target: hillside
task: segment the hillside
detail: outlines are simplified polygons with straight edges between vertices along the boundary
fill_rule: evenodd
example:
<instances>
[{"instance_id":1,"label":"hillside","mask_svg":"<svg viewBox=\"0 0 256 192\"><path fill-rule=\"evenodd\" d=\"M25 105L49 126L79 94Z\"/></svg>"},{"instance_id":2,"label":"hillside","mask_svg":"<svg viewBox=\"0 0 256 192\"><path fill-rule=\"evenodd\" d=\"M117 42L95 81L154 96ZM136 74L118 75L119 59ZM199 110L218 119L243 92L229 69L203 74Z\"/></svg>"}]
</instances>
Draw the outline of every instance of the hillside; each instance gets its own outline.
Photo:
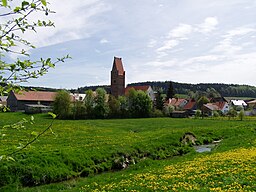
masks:
<instances>
[{"instance_id":1,"label":"hillside","mask_svg":"<svg viewBox=\"0 0 256 192\"><path fill-rule=\"evenodd\" d=\"M256 96L256 87L247 85L230 84L210 83L206 83L194 84L184 83L172 82L176 93L181 94L187 94L191 91L195 92L198 91L206 91L207 88L213 88L223 96L226 97L250 97L255 98ZM169 81L148 81L146 82L142 82L127 84L130 85L149 85L155 90L159 88L162 88L164 92L166 92L168 88L169 84ZM81 87L77 89L73 89L70 91L74 92L78 92L83 93L87 90L90 89L94 90L98 88L99 87L103 87L109 94L110 90L110 86L106 85L100 86L91 86Z\"/></svg>"}]
</instances>

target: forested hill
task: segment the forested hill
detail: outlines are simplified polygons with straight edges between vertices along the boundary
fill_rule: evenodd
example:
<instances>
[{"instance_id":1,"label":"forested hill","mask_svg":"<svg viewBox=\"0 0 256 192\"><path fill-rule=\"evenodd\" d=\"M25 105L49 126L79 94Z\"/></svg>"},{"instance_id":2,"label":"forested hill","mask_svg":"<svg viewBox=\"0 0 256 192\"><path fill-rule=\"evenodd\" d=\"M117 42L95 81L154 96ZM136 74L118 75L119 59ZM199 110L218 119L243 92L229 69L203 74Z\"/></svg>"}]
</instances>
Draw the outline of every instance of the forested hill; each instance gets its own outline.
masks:
<instances>
[{"instance_id":1,"label":"forested hill","mask_svg":"<svg viewBox=\"0 0 256 192\"><path fill-rule=\"evenodd\" d=\"M256 98L256 87L247 85L227 84L212 83L208 83L192 84L184 83L172 82L175 92L179 94L187 94L191 91L195 92L198 91L202 91L202 92L207 90L207 88L213 88L223 96L226 97L251 97ZM149 82L143 82L128 84L131 85L149 85L155 90L158 88L162 88L164 92L166 92L169 86L169 82L168 81L162 82L151 82L147 81Z\"/></svg>"},{"instance_id":2,"label":"forested hill","mask_svg":"<svg viewBox=\"0 0 256 192\"><path fill-rule=\"evenodd\" d=\"M192 84L184 83L172 82L172 84L174 88L175 93L189 95L187 94L191 91L196 92L196 91L200 92L204 92L209 88L213 88L223 96L226 97L249 97L256 98L256 87L247 85L228 84L208 83ZM151 82L149 81L147 82L143 82L128 84L129 85L149 85L155 90L162 88L164 93L166 93L169 86L169 81L155 81ZM69 91L74 92L85 93L86 90L90 89L95 90L100 87L100 88L104 88L109 94L110 92L110 86L108 85L101 85L97 86L89 86L81 87L77 89L72 89ZM33 87L37 90L48 91L58 91L58 89L45 88L39 87Z\"/></svg>"}]
</instances>

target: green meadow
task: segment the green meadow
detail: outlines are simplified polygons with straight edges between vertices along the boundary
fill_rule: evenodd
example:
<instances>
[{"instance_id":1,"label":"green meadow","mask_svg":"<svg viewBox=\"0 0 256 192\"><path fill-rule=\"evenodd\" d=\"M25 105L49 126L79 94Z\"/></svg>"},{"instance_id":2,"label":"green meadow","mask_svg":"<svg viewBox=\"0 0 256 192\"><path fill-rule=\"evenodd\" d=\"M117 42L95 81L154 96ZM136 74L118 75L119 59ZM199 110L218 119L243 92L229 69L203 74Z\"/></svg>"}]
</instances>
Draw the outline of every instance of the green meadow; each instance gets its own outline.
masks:
<instances>
[{"instance_id":1,"label":"green meadow","mask_svg":"<svg viewBox=\"0 0 256 192\"><path fill-rule=\"evenodd\" d=\"M147 118L143 119L82 120L54 120L52 128L40 137L31 145L12 155L13 160L0 160L0 191L200 191L219 191L254 191L256 184L255 180L256 140L256 118L246 118L242 121L235 119L220 118L214 119L210 118L202 119ZM35 124L27 124L25 128L15 129L9 128L1 129L0 156L16 151L30 141L38 134L48 127L52 120L47 114L39 114L34 116ZM186 133L193 133L197 139L196 144L207 144L217 140L222 140L213 151L200 154L195 152L191 144L185 145L181 143L181 138ZM0 127L17 122L23 118L30 119L30 116L20 113L0 113ZM123 169L124 165L128 165L128 169Z\"/></svg>"}]
</instances>

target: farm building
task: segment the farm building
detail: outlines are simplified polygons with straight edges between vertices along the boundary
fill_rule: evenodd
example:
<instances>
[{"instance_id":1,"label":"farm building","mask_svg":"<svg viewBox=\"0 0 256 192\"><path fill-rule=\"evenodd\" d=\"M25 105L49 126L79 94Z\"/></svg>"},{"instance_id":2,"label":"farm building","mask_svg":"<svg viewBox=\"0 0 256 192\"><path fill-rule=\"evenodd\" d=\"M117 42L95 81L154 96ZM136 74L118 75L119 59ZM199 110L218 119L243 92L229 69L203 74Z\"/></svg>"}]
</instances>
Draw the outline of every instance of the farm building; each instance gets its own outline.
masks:
<instances>
[{"instance_id":1,"label":"farm building","mask_svg":"<svg viewBox=\"0 0 256 192\"><path fill-rule=\"evenodd\" d=\"M41 108L47 108L52 105L56 95L56 92L52 92L34 91L21 91L18 93L11 91L7 99L7 108L8 106L11 111L25 111L25 109L37 108L38 111Z\"/></svg>"}]
</instances>

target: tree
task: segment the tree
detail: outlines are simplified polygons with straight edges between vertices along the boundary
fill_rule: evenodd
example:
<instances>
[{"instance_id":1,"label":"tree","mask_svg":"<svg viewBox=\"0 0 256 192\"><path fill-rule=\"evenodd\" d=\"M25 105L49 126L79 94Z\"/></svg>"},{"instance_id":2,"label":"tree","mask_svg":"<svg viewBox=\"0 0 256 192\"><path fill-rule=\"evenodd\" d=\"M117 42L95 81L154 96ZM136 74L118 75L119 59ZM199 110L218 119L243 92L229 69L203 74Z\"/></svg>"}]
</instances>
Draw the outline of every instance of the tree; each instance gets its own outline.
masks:
<instances>
[{"instance_id":1,"label":"tree","mask_svg":"<svg viewBox=\"0 0 256 192\"><path fill-rule=\"evenodd\" d=\"M217 91L215 90L217 89L211 88L207 88L206 91L207 97L210 98L214 98L221 97L220 93Z\"/></svg>"},{"instance_id":2,"label":"tree","mask_svg":"<svg viewBox=\"0 0 256 192\"><path fill-rule=\"evenodd\" d=\"M85 118L85 115L86 111L84 103L81 101L74 101L72 107L72 111L73 119L81 119Z\"/></svg>"},{"instance_id":3,"label":"tree","mask_svg":"<svg viewBox=\"0 0 256 192\"><path fill-rule=\"evenodd\" d=\"M91 118L93 118L94 115L93 112L95 104L93 91L89 89L89 91L88 89L85 93L86 95L84 100L85 110L86 117Z\"/></svg>"},{"instance_id":4,"label":"tree","mask_svg":"<svg viewBox=\"0 0 256 192\"><path fill-rule=\"evenodd\" d=\"M173 98L175 94L174 87L173 89L173 84L170 80L169 85L169 87L168 87L166 100L170 99L168 98Z\"/></svg>"},{"instance_id":5,"label":"tree","mask_svg":"<svg viewBox=\"0 0 256 192\"><path fill-rule=\"evenodd\" d=\"M129 114L133 117L147 117L149 116L151 111L152 111L152 103L151 99L145 92L141 91L142 90L137 91L133 88L129 90L128 97L128 104Z\"/></svg>"},{"instance_id":6,"label":"tree","mask_svg":"<svg viewBox=\"0 0 256 192\"><path fill-rule=\"evenodd\" d=\"M201 110L196 110L195 114L195 118L198 119L201 115L202 114Z\"/></svg>"},{"instance_id":7,"label":"tree","mask_svg":"<svg viewBox=\"0 0 256 192\"><path fill-rule=\"evenodd\" d=\"M36 32L38 28L45 27L53 27L54 23L50 21L46 21L38 19L37 22L30 20L34 13L39 12L46 14L53 13L47 6L46 0L34 0L20 1L20 4L18 6L14 6L15 3L10 0L1 0L0 9L1 7L1 12L0 17L4 22L0 24L0 86L0 95L7 94L12 90L20 90L22 86L19 86L19 83L28 81L30 79L37 78L47 73L49 69L54 67L58 62L64 62L65 59L70 57L68 55L62 58L57 58L55 62L50 58L44 59L42 58L36 61L32 61L28 51L35 48L35 46L22 37L24 33L31 31ZM9 54L13 54L17 56L17 61L7 61L11 59L7 58Z\"/></svg>"},{"instance_id":8,"label":"tree","mask_svg":"<svg viewBox=\"0 0 256 192\"><path fill-rule=\"evenodd\" d=\"M106 101L106 91L102 88L97 88L96 91L95 103L94 112L94 116L97 118L104 118L108 115L109 111L109 108Z\"/></svg>"},{"instance_id":9,"label":"tree","mask_svg":"<svg viewBox=\"0 0 256 192\"><path fill-rule=\"evenodd\" d=\"M209 103L209 99L205 96L202 96L202 98L201 96L197 102L197 106L199 110L200 109L202 113L203 114L201 114L203 118L205 114L204 115L203 105Z\"/></svg>"},{"instance_id":10,"label":"tree","mask_svg":"<svg viewBox=\"0 0 256 192\"><path fill-rule=\"evenodd\" d=\"M244 110L240 110L238 114L240 120L242 121L244 118L245 114Z\"/></svg>"},{"instance_id":11,"label":"tree","mask_svg":"<svg viewBox=\"0 0 256 192\"><path fill-rule=\"evenodd\" d=\"M129 116L128 112L129 114L128 110L129 112L128 106L128 102L127 97L123 96L119 96L118 98L118 102L120 103L119 113L120 117L127 117Z\"/></svg>"},{"instance_id":12,"label":"tree","mask_svg":"<svg viewBox=\"0 0 256 192\"><path fill-rule=\"evenodd\" d=\"M209 103L209 99L205 96L202 96L202 98L201 96L197 102L198 109L202 110L203 105Z\"/></svg>"},{"instance_id":13,"label":"tree","mask_svg":"<svg viewBox=\"0 0 256 192\"><path fill-rule=\"evenodd\" d=\"M47 6L46 0L26 0L22 1L0 0L0 7L1 11L0 16L1 23L0 24L0 95L7 95L11 90L18 91L23 88L19 85L22 82L26 82L30 79L37 78L47 73L49 69L54 67L58 62L62 62L70 56L67 55L62 58L58 58L53 62L51 58L41 59L34 61L30 60L29 50L35 48L35 46L22 37L26 32L31 31L36 32L38 28L45 27L50 27L54 26L54 22L41 20L38 18L36 22L29 19L30 18L36 19L34 13L43 13L46 15L53 12ZM47 131L51 129L53 122L52 120L49 126L18 150L8 154L0 155L0 159L5 159L12 158L11 156L17 152L22 150L34 142ZM24 124L30 122L30 120L26 120L22 119L22 120L12 125L7 125L3 127L11 127L17 129L24 127ZM9 58L10 54L18 58L15 60ZM55 114L51 113L53 119L57 116ZM32 115L30 119L34 119Z\"/></svg>"},{"instance_id":14,"label":"tree","mask_svg":"<svg viewBox=\"0 0 256 192\"><path fill-rule=\"evenodd\" d=\"M155 107L156 109L163 110L164 102L163 94L163 90L162 89L158 89L156 94L155 103Z\"/></svg>"},{"instance_id":15,"label":"tree","mask_svg":"<svg viewBox=\"0 0 256 192\"><path fill-rule=\"evenodd\" d=\"M66 91L64 90L62 90L58 92L55 98L53 105L53 111L57 116L60 119L65 119L70 117L71 113L71 98L70 94Z\"/></svg>"},{"instance_id":16,"label":"tree","mask_svg":"<svg viewBox=\"0 0 256 192\"><path fill-rule=\"evenodd\" d=\"M229 119L232 117L236 117L237 115L237 111L232 107L231 107L228 112L227 115Z\"/></svg>"},{"instance_id":17,"label":"tree","mask_svg":"<svg viewBox=\"0 0 256 192\"><path fill-rule=\"evenodd\" d=\"M109 95L108 103L109 109L110 110L109 113L109 117L113 118L115 117L119 117L120 115L120 102L117 98L112 95Z\"/></svg>"},{"instance_id":18,"label":"tree","mask_svg":"<svg viewBox=\"0 0 256 192\"><path fill-rule=\"evenodd\" d=\"M169 117L171 114L175 109L173 105L165 105L163 109L163 111L164 115Z\"/></svg>"}]
</instances>

